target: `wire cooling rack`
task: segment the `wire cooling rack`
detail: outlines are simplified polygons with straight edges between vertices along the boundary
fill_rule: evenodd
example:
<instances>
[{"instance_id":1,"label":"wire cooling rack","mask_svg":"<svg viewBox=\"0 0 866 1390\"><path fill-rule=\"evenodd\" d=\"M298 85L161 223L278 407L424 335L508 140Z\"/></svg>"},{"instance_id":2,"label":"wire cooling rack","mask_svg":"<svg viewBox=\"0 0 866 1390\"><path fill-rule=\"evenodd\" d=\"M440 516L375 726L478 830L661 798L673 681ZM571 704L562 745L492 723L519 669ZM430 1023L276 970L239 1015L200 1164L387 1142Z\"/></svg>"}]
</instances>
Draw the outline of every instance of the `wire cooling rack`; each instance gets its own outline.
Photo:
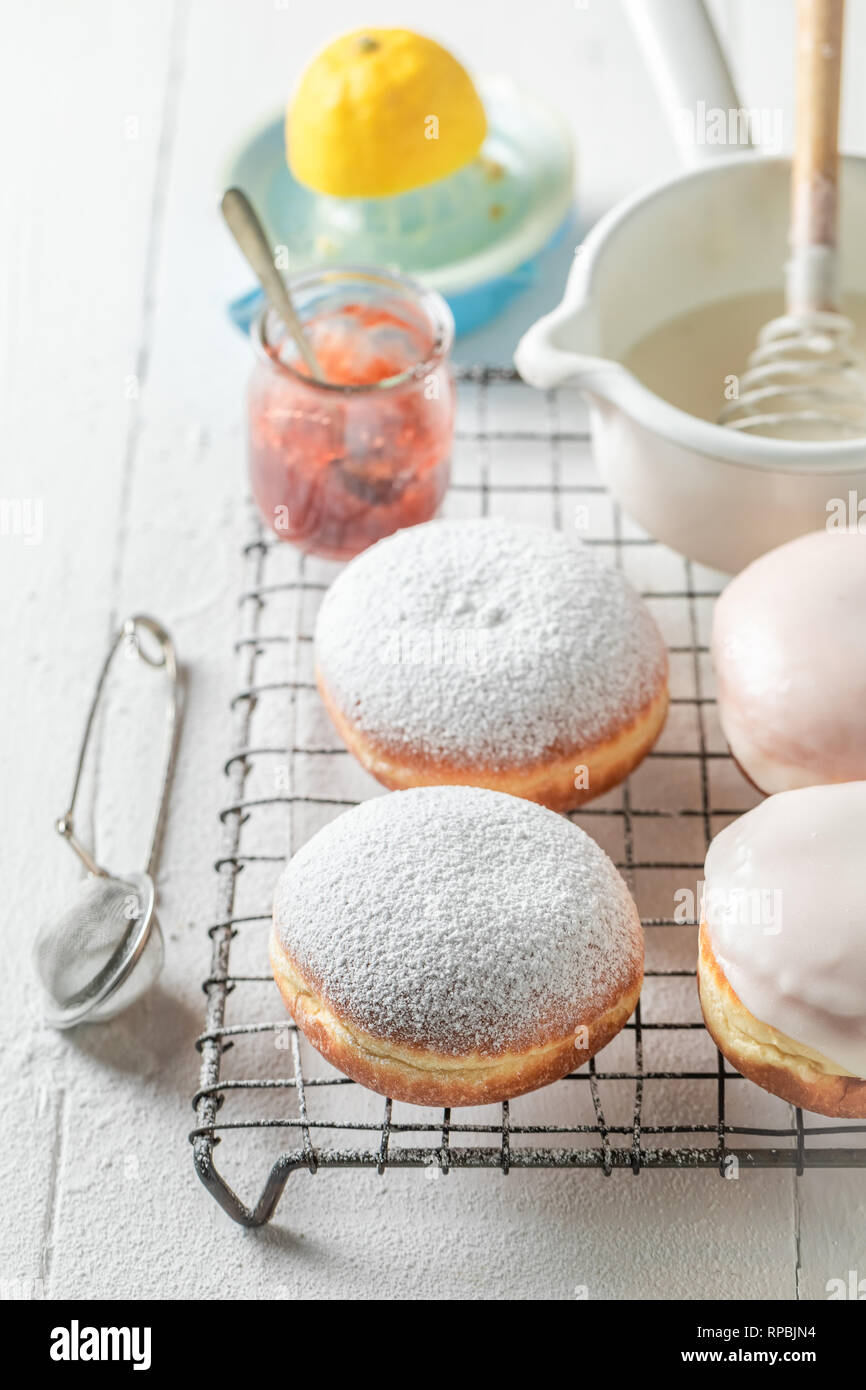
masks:
<instances>
[{"instance_id":1,"label":"wire cooling rack","mask_svg":"<svg viewBox=\"0 0 866 1390\"><path fill-rule=\"evenodd\" d=\"M570 816L606 848L634 892L648 937L646 978L640 1005L626 1029L581 1070L545 1089L501 1105L459 1110L426 1110L378 1097L339 1074L314 1052L286 1015L266 962L273 885L285 860L323 824L367 796L383 793L339 743L317 696L312 669L312 632L318 603L337 569L276 540L252 516L239 604L238 689L232 702L233 738L224 769L227 785L210 964L193 1139L197 1173L224 1209L244 1226L268 1222L290 1175L297 1169L419 1167L436 1175L463 1168L614 1169L708 1168L731 1179L744 1169L866 1166L866 1125L838 1124L803 1114L745 1081L722 1060L701 1023L695 983L696 923L705 848L712 835L758 800L727 754L715 712L707 644L710 612L722 578L665 549L619 514L593 469L583 406L572 392L531 392L510 369L464 368L458 372L458 425L448 515L507 515L572 529L626 574L645 595L669 644L672 707L658 745L625 784ZM249 1205L235 1190L253 1191Z\"/></svg>"}]
</instances>

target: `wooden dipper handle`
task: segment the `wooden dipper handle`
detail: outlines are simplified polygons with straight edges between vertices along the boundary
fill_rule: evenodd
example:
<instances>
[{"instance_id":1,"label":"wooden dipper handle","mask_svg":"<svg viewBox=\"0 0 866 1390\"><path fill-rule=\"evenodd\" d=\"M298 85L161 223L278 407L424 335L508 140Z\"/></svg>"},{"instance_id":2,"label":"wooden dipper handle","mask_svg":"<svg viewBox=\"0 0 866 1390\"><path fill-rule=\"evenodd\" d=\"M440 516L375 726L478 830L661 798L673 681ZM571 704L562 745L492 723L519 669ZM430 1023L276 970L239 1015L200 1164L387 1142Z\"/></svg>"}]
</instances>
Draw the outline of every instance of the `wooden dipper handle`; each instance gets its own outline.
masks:
<instances>
[{"instance_id":1,"label":"wooden dipper handle","mask_svg":"<svg viewBox=\"0 0 866 1390\"><path fill-rule=\"evenodd\" d=\"M791 249L794 260L803 248L835 248L837 218L838 134L844 0L798 0L797 23L797 101L795 150L792 168ZM803 283L800 293L801 308L834 308L830 274L821 275L816 269L812 291Z\"/></svg>"}]
</instances>

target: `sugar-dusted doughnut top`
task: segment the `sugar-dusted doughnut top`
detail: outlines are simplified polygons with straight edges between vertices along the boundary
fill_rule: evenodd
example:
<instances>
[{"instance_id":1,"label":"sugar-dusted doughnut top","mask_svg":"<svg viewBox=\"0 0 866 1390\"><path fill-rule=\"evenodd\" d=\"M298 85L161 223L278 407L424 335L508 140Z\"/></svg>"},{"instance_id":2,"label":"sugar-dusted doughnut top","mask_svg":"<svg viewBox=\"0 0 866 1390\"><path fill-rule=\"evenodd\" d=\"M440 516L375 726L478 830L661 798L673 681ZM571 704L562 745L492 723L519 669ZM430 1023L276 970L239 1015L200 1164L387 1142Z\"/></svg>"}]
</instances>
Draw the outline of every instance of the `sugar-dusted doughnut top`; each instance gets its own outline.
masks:
<instances>
[{"instance_id":1,"label":"sugar-dusted doughnut top","mask_svg":"<svg viewBox=\"0 0 866 1390\"><path fill-rule=\"evenodd\" d=\"M866 896L863 891L862 859L866 808L866 781L787 791L774 795L721 831L710 845L706 861L704 914L713 952L735 993L755 1018L812 1049L857 1077L866 1077Z\"/></svg>"},{"instance_id":2,"label":"sugar-dusted doughnut top","mask_svg":"<svg viewBox=\"0 0 866 1390\"><path fill-rule=\"evenodd\" d=\"M723 592L714 614L712 653L718 681L720 719L732 752L751 779L766 793L810 785L866 778L866 535L851 531L821 531L802 536L762 556L740 573Z\"/></svg>"},{"instance_id":3,"label":"sugar-dusted doughnut top","mask_svg":"<svg viewBox=\"0 0 866 1390\"><path fill-rule=\"evenodd\" d=\"M318 674L342 713L365 735L388 750L495 768L520 766L600 742L634 719L660 690L668 671L664 644L647 606L620 573L599 563L590 550L545 527L491 520L429 522L394 534L355 558L333 583L320 610L314 641Z\"/></svg>"},{"instance_id":4,"label":"sugar-dusted doughnut top","mask_svg":"<svg viewBox=\"0 0 866 1390\"><path fill-rule=\"evenodd\" d=\"M496 1055L560 1039L598 1017L639 980L643 956L642 931L633 901L620 875L602 849L578 827L537 804L489 790L465 787L429 787L396 792L362 803L318 832L289 862L276 889L274 920L279 939L295 966L343 1019L388 1042L420 1047L451 1055Z\"/></svg>"}]
</instances>

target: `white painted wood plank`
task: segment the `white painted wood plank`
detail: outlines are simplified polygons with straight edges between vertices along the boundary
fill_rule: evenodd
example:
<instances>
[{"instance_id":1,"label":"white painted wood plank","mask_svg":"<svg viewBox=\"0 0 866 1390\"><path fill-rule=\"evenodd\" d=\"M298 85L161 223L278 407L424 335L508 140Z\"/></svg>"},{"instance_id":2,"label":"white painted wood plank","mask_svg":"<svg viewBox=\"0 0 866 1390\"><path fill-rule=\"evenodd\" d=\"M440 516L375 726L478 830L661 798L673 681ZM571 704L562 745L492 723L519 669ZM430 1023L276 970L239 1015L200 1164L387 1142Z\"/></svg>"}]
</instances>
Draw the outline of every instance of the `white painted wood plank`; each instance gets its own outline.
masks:
<instances>
[{"instance_id":1,"label":"white painted wood plank","mask_svg":"<svg viewBox=\"0 0 866 1390\"><path fill-rule=\"evenodd\" d=\"M12 526L0 538L0 637L7 727L3 753L2 831L6 936L6 991L2 1021L8 1142L0 1155L7 1214L0 1239L0 1282L43 1280L50 1290L51 1248L69 1172L65 1138L70 1099L84 1083L98 1090L98 1077L82 1071L76 1044L35 1025L41 1011L30 960L33 933L42 916L56 912L75 873L72 857L52 833L52 822L65 806L80 727L108 630L124 461L133 412L124 384L138 361L145 257L156 162L170 6L118 6L103 0L78 8L55 3L19 7L5 16L0 78L0 120L6 133L0 228L0 400L4 498L29 502L40 523L28 537Z\"/></svg>"}]
</instances>

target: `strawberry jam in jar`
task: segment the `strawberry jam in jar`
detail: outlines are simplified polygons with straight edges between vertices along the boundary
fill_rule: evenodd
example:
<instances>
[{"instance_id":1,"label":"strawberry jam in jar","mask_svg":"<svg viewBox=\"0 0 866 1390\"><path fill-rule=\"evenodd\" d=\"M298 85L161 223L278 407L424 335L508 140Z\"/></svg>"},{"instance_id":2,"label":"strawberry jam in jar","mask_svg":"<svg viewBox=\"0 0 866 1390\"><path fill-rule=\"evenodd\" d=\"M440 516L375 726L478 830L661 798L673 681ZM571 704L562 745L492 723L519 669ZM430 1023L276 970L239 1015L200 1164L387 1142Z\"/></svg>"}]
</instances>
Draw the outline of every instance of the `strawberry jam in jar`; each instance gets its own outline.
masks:
<instances>
[{"instance_id":1,"label":"strawberry jam in jar","mask_svg":"<svg viewBox=\"0 0 866 1390\"><path fill-rule=\"evenodd\" d=\"M384 536L434 517L448 486L455 406L454 388L448 361L455 328L449 308L439 295L401 276L354 268L320 268L296 276L289 282L295 305L325 381L314 380L279 318L270 308L253 325L257 357L249 388L249 467L253 495L264 520L278 536L311 553L339 560L350 558Z\"/></svg>"}]
</instances>

